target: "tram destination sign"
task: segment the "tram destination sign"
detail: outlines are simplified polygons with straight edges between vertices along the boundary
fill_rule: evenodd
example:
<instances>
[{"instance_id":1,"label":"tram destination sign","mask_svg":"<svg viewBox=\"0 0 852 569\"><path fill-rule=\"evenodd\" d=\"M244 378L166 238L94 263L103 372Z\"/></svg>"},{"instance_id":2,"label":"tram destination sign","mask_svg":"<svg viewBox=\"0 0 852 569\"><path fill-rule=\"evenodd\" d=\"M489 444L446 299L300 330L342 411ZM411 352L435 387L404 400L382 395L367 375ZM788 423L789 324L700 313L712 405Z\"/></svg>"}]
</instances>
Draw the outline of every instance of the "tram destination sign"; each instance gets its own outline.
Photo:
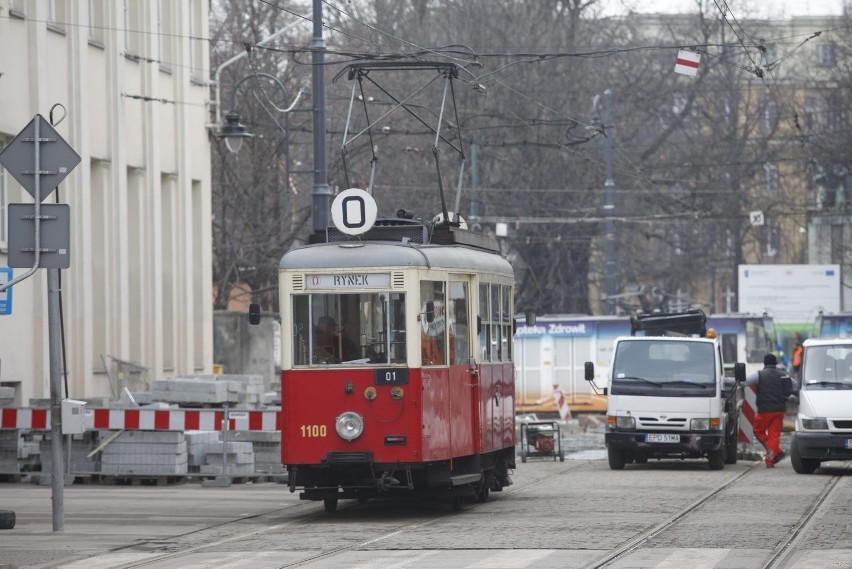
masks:
<instances>
[{"instance_id":1,"label":"tram destination sign","mask_svg":"<svg viewBox=\"0 0 852 569\"><path fill-rule=\"evenodd\" d=\"M310 290L323 289L327 290L348 289L389 289L391 284L390 273L336 273L334 274L310 274L306 275L306 288Z\"/></svg>"}]
</instances>

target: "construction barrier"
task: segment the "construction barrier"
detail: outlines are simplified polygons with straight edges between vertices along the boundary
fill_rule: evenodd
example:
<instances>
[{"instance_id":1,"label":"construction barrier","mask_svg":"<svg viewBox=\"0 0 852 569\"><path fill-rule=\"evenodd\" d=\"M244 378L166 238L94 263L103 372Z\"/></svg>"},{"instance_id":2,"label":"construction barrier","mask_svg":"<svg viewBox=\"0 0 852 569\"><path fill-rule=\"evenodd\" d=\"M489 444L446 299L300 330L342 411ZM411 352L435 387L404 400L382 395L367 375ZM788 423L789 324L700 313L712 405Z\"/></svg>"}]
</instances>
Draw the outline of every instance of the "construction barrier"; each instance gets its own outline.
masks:
<instances>
[{"instance_id":1,"label":"construction barrier","mask_svg":"<svg viewBox=\"0 0 852 569\"><path fill-rule=\"evenodd\" d=\"M84 409L86 430L123 430L180 431L198 430L205 431L281 431L281 410L169 409ZM0 408L0 429L50 430L50 410L43 408ZM227 430L224 422L227 415Z\"/></svg>"},{"instance_id":2,"label":"construction barrier","mask_svg":"<svg viewBox=\"0 0 852 569\"><path fill-rule=\"evenodd\" d=\"M754 441L753 426L756 414L756 386L750 385L743 388L744 402L740 412L739 421L739 432L738 439L740 443L751 443Z\"/></svg>"}]
</instances>

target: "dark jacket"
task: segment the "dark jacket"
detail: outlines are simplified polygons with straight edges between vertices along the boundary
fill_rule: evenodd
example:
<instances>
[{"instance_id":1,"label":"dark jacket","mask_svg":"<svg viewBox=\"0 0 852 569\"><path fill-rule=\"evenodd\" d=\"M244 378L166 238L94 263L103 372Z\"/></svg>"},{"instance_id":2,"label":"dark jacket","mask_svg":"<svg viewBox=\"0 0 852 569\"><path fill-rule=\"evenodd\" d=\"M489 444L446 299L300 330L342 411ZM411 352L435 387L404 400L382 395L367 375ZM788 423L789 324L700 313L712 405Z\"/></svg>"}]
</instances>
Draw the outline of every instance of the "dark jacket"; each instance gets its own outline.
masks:
<instances>
[{"instance_id":1,"label":"dark jacket","mask_svg":"<svg viewBox=\"0 0 852 569\"><path fill-rule=\"evenodd\" d=\"M792 391L792 383L791 379L787 373L774 366L767 366L758 372L758 380L756 386L756 404L758 413L781 412L786 411L786 402Z\"/></svg>"}]
</instances>

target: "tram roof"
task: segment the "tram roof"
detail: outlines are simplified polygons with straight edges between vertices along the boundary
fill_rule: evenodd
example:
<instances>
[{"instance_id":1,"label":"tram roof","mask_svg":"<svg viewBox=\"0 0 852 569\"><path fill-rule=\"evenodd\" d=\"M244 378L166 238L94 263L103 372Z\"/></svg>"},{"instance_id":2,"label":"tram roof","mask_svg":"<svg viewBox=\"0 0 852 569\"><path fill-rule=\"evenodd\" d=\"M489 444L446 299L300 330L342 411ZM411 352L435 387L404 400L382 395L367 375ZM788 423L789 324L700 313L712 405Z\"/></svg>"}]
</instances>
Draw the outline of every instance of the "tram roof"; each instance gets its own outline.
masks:
<instances>
[{"instance_id":1,"label":"tram roof","mask_svg":"<svg viewBox=\"0 0 852 569\"><path fill-rule=\"evenodd\" d=\"M282 257L279 267L288 270L311 269L339 269L406 267L438 268L463 271L487 272L512 276L514 271L508 261L498 254L457 245L420 244L396 242L387 242L343 243L338 242L308 245L288 252Z\"/></svg>"}]
</instances>

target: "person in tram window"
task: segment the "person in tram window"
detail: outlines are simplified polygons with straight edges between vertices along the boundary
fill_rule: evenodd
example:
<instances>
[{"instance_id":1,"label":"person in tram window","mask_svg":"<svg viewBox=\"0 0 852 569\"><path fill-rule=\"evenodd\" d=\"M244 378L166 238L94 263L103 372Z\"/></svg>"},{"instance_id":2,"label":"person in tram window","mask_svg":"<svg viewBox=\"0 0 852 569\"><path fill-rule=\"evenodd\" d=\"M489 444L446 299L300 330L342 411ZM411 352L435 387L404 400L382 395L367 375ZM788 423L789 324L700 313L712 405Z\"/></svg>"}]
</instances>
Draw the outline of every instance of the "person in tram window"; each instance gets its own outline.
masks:
<instances>
[{"instance_id":1,"label":"person in tram window","mask_svg":"<svg viewBox=\"0 0 852 569\"><path fill-rule=\"evenodd\" d=\"M314 363L338 363L358 358L358 350L353 342L341 334L336 322L333 317L326 315L320 317L317 323L313 353L314 357Z\"/></svg>"},{"instance_id":2,"label":"person in tram window","mask_svg":"<svg viewBox=\"0 0 852 569\"><path fill-rule=\"evenodd\" d=\"M785 369L778 367L777 357L771 353L764 356L764 368L747 376L745 386L754 385L756 390L756 398L757 414L754 421L753 428L754 436L766 449L765 463L767 468L771 468L788 455L780 446L780 437L788 399L792 393L792 381Z\"/></svg>"}]
</instances>

